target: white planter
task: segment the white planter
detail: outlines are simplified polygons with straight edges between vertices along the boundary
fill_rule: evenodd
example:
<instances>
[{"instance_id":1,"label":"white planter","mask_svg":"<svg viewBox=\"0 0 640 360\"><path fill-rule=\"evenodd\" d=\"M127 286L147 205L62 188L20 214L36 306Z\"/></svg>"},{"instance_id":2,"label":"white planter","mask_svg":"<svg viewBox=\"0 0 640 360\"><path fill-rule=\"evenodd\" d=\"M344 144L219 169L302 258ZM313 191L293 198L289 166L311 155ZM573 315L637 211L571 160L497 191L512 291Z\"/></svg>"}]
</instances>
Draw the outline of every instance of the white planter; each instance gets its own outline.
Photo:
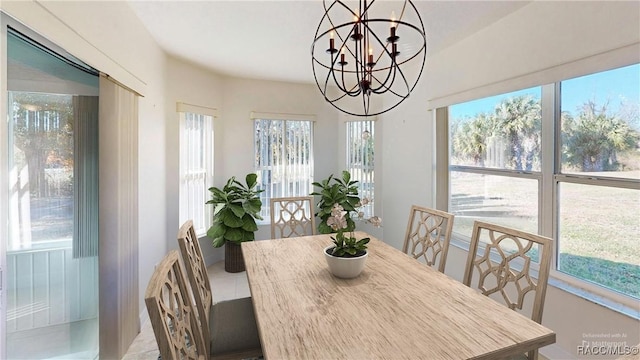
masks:
<instances>
[{"instance_id":1,"label":"white planter","mask_svg":"<svg viewBox=\"0 0 640 360\"><path fill-rule=\"evenodd\" d=\"M368 255L368 251L365 249L365 254L359 257L347 258L334 256L327 253L327 250L334 247L334 245L330 245L323 250L330 272L337 277L347 279L357 277L362 271L364 269L365 261Z\"/></svg>"}]
</instances>

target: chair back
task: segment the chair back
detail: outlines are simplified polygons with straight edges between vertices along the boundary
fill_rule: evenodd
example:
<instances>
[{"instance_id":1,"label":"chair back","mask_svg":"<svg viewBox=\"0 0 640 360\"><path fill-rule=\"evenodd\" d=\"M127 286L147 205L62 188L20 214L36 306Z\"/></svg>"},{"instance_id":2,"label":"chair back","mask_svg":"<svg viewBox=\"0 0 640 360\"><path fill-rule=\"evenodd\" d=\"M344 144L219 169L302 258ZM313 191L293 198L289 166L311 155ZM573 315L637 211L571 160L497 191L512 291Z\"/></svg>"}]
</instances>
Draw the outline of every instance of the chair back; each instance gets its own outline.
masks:
<instances>
[{"instance_id":1,"label":"chair back","mask_svg":"<svg viewBox=\"0 0 640 360\"><path fill-rule=\"evenodd\" d=\"M293 197L271 198L270 203L271 229L271 239L293 237L309 235L315 235L314 201L312 196L306 196L304 197Z\"/></svg>"},{"instance_id":2,"label":"chair back","mask_svg":"<svg viewBox=\"0 0 640 360\"><path fill-rule=\"evenodd\" d=\"M177 239L191 289L194 299L204 339L211 339L209 324L211 307L213 306L213 296L205 262L198 239L195 232L192 220L188 220L180 228L178 234Z\"/></svg>"},{"instance_id":3,"label":"chair back","mask_svg":"<svg viewBox=\"0 0 640 360\"><path fill-rule=\"evenodd\" d=\"M509 308L522 310L527 294L534 293L531 317L536 323L541 323L550 267L552 239L539 235L517 230L507 227L475 220L463 282L466 286L471 286L473 275L476 269L479 274L477 288L486 296L496 294ZM537 281L532 276L531 262L539 262ZM528 359L537 359L537 349L528 353Z\"/></svg>"},{"instance_id":4,"label":"chair back","mask_svg":"<svg viewBox=\"0 0 640 360\"><path fill-rule=\"evenodd\" d=\"M178 257L177 249L167 254L157 266L148 284L145 294L145 303L160 352L162 359L209 359L209 348L205 344L195 312Z\"/></svg>"},{"instance_id":5,"label":"chair back","mask_svg":"<svg viewBox=\"0 0 640 360\"><path fill-rule=\"evenodd\" d=\"M448 251L454 219L454 215L444 211L413 205L410 211L403 249L404 252L417 259L424 260L428 266L432 266L444 273Z\"/></svg>"}]
</instances>

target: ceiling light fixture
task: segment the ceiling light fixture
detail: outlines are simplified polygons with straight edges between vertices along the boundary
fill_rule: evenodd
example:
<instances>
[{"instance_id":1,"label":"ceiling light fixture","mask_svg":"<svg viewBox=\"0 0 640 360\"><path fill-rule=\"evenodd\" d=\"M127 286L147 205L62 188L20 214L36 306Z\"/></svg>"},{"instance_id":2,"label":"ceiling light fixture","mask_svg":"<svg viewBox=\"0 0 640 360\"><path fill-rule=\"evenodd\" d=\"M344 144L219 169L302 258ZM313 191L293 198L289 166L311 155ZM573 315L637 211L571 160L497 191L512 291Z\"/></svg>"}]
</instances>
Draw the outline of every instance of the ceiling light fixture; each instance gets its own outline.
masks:
<instances>
[{"instance_id":1,"label":"ceiling light fixture","mask_svg":"<svg viewBox=\"0 0 640 360\"><path fill-rule=\"evenodd\" d=\"M426 58L426 41L424 25L417 9L411 0L391 1L359 0L355 6L339 0L334 1L322 0L325 12L318 26L312 46L312 65L316 84L327 101L339 110L348 114L358 116L369 116L381 114L394 108L407 98L415 87L422 73ZM418 67L405 65L415 59L423 61ZM373 95L390 94L383 99L372 101ZM390 18L377 18L384 14L390 14ZM393 10L389 11L389 7L398 7L397 11ZM395 18L396 12L400 16Z\"/></svg>"}]
</instances>

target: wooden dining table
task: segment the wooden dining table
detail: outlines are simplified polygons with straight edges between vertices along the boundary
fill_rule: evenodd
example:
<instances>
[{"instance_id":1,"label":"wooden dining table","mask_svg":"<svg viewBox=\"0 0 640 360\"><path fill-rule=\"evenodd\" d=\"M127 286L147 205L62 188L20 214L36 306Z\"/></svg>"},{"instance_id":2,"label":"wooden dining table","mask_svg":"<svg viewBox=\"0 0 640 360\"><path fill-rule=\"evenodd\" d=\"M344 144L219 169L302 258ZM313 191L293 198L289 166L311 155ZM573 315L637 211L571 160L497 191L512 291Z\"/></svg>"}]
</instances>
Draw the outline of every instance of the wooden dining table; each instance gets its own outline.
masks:
<instances>
[{"instance_id":1,"label":"wooden dining table","mask_svg":"<svg viewBox=\"0 0 640 360\"><path fill-rule=\"evenodd\" d=\"M331 244L330 234L242 243L242 250L264 356L268 360L291 359L501 359L555 343L555 333L547 328L412 258L384 242L371 237L364 271L356 278L347 280L334 277L328 270L322 249ZM356 237L361 238L369 235L356 231Z\"/></svg>"}]
</instances>

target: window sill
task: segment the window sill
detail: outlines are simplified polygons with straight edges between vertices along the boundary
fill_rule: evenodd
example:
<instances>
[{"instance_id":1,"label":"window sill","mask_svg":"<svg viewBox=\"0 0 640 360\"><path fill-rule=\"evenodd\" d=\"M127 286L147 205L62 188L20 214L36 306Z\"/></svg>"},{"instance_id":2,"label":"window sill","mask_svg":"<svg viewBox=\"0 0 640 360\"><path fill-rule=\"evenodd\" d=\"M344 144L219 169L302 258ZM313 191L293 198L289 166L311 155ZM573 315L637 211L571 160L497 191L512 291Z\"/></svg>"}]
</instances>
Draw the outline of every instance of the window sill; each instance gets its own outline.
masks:
<instances>
[{"instance_id":1,"label":"window sill","mask_svg":"<svg viewBox=\"0 0 640 360\"><path fill-rule=\"evenodd\" d=\"M640 320L640 306L634 307L622 301L616 299L613 297L621 297L628 298L628 302L632 303L634 300L633 298L618 294L613 291L602 288L598 285L586 283L585 281L561 273L557 271L552 270L549 279L549 285L579 297L596 304L630 317L636 320ZM588 287L598 287L599 292L586 288ZM640 304L639 300L635 300L637 304Z\"/></svg>"},{"instance_id":2,"label":"window sill","mask_svg":"<svg viewBox=\"0 0 640 360\"><path fill-rule=\"evenodd\" d=\"M640 304L640 301L624 295L619 294L596 285L560 272L551 268L548 285L558 289L562 290L596 304L634 319L640 320L640 305L635 306L631 305L635 300L635 304ZM458 238L452 238L450 244L468 253L469 245L469 241ZM537 270L532 275L537 278Z\"/></svg>"}]
</instances>

